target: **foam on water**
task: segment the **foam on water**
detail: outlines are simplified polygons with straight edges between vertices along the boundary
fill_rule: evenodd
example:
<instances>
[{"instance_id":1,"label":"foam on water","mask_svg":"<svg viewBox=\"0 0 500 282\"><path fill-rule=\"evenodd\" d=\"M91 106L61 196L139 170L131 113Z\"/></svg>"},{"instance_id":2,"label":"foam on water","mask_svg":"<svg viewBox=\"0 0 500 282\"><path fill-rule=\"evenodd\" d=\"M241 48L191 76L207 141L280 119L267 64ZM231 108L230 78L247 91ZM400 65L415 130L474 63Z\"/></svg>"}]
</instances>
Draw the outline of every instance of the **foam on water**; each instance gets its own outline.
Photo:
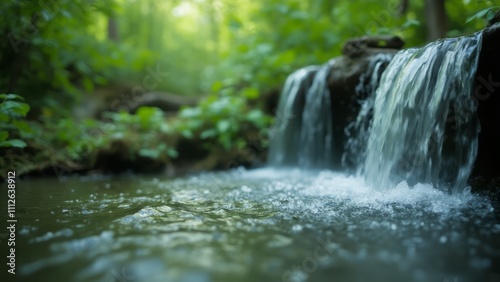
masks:
<instances>
[{"instance_id":1,"label":"foam on water","mask_svg":"<svg viewBox=\"0 0 500 282\"><path fill-rule=\"evenodd\" d=\"M232 194L246 199L255 197L270 199L274 197L285 196L313 199L317 202L318 208L322 208L326 205L334 205L343 204L351 207L375 209L386 211L392 210L392 205L398 205L407 209L412 209L445 215L465 209L473 208L477 214L491 212L492 208L487 199L473 194L467 189L459 193L451 194L442 188L438 189L431 184L419 183L410 186L406 181L402 181L385 191L381 191L366 184L364 178L326 170L311 170L307 171L296 169L263 168L251 170L238 169L227 173L201 175L189 181L204 182L207 178L218 181L220 186L231 185L230 183L240 183L246 180L250 183L243 187L252 187L252 181L258 180L260 184L264 183L263 189L252 189L252 193L243 195L241 191L235 190ZM290 207L297 210L310 207L306 204Z\"/></svg>"}]
</instances>

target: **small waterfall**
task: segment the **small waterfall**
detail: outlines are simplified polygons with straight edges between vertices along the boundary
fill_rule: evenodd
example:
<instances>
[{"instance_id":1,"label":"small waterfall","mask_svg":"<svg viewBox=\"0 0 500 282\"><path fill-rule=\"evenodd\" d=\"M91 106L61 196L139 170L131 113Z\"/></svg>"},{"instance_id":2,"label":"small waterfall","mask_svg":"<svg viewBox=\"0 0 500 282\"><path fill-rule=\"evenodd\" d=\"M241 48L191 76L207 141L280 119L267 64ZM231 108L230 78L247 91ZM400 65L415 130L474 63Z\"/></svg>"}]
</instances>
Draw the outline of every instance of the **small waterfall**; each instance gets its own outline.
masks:
<instances>
[{"instance_id":1,"label":"small waterfall","mask_svg":"<svg viewBox=\"0 0 500 282\"><path fill-rule=\"evenodd\" d=\"M298 166L308 168L330 168L341 159L343 167L357 167L358 175L364 175L366 183L378 190L386 190L405 180L410 186L419 182L430 183L436 187L452 188L453 192L458 192L465 188L477 154L479 124L472 94L482 40L482 32L473 35L436 41L423 47L403 50L396 54L379 54L370 59L369 64L356 89L356 97L363 97L356 121L346 124L353 119L344 115L338 120L334 120L333 107L338 111L346 102L339 103L329 89L328 80L337 63L346 61L334 59L320 67L314 66L301 69L291 74L287 80L280 99L276 122L270 146L269 163L274 166ZM344 152L334 151L334 143L338 151L344 145ZM337 128L344 128L345 136Z\"/></svg>"},{"instance_id":2,"label":"small waterfall","mask_svg":"<svg viewBox=\"0 0 500 282\"><path fill-rule=\"evenodd\" d=\"M481 45L482 33L478 33L471 36L440 40L418 49L409 49L401 51L395 56L383 74L375 97L372 123L364 168L365 180L376 189L385 190L404 179L411 184L418 182L431 183L436 186L444 185L453 188L454 192L460 191L465 187L477 153L478 123L472 97L473 84Z\"/></svg>"},{"instance_id":3,"label":"small waterfall","mask_svg":"<svg viewBox=\"0 0 500 282\"><path fill-rule=\"evenodd\" d=\"M332 166L332 160L334 156L333 147L333 135L332 112L330 92L328 86L328 79L332 66L333 60L322 66L320 70L316 73L314 80L306 95L305 105L302 118L302 124L300 136L299 159L299 164L303 167L328 168Z\"/></svg>"},{"instance_id":4,"label":"small waterfall","mask_svg":"<svg viewBox=\"0 0 500 282\"><path fill-rule=\"evenodd\" d=\"M268 158L269 164L273 166L299 166L305 168L333 168L335 160L340 163L342 152L334 152L334 123L343 124L347 121L335 121L332 114L332 94L329 89L328 80L334 66L347 63L333 59L322 66L312 66L300 69L291 74L287 79L281 95L276 116L275 126L272 131L272 136ZM393 55L389 54L379 54L370 59L367 63L367 72L362 76L360 89L357 94L362 97L371 96L378 83L381 74ZM345 140L336 140L343 144Z\"/></svg>"},{"instance_id":5,"label":"small waterfall","mask_svg":"<svg viewBox=\"0 0 500 282\"><path fill-rule=\"evenodd\" d=\"M356 88L357 97L365 98L358 101L360 107L360 111L355 121L351 122L344 130L346 135L347 140L344 153L342 157L342 166L347 168L351 167L358 168L358 174L361 174L363 166L361 165L364 161L366 156L366 145L368 141L373 112L373 107L375 96L375 92L379 84L379 82L383 72L393 57L393 54L381 53L375 56L370 62L369 67L370 72L365 73L360 76L360 81Z\"/></svg>"},{"instance_id":6,"label":"small waterfall","mask_svg":"<svg viewBox=\"0 0 500 282\"><path fill-rule=\"evenodd\" d=\"M328 77L330 73L333 60L321 66L310 66L296 71L289 76L283 89L278 106L278 110L269 152L269 164L276 166L298 166L312 168L327 168L331 167L333 156L333 135L331 99L328 87Z\"/></svg>"},{"instance_id":7,"label":"small waterfall","mask_svg":"<svg viewBox=\"0 0 500 282\"><path fill-rule=\"evenodd\" d=\"M299 161L300 135L302 124L302 117L306 96L316 73L321 68L318 66L310 66L298 70L291 74L287 79L280 98L274 126L272 130L272 137L269 150L269 163L274 166L291 165L289 166L297 165Z\"/></svg>"}]
</instances>

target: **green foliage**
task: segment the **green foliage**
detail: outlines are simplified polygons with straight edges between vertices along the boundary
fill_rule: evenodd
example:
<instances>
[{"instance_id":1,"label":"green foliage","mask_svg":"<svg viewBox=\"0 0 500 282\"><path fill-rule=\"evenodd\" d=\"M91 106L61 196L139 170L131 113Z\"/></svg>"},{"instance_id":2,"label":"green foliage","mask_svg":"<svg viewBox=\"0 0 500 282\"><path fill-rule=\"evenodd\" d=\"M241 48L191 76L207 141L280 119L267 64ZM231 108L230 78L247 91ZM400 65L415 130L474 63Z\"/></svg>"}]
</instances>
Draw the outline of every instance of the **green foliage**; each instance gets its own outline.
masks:
<instances>
[{"instance_id":1,"label":"green foliage","mask_svg":"<svg viewBox=\"0 0 500 282\"><path fill-rule=\"evenodd\" d=\"M170 126L166 123L164 115L158 108L148 107L140 107L136 114L130 114L126 112L109 112L105 114L107 120L100 122L92 119L88 119L78 122L68 118L45 122L45 127L41 133L41 138L50 144L55 148L59 148L59 153L62 158L67 158L75 162L88 164L91 160L93 155L100 150L108 148L117 140L124 140L129 146L129 156L133 159L136 155L150 157L154 159L163 160L176 157L177 153L174 148L168 144L168 136L171 132ZM38 144L41 140L33 140Z\"/></svg>"},{"instance_id":2,"label":"green foliage","mask_svg":"<svg viewBox=\"0 0 500 282\"><path fill-rule=\"evenodd\" d=\"M454 36L458 36L469 33L475 32L485 27L491 11L498 9L498 6L494 6L495 1L489 0L448 0L445 2L446 6L446 11L448 18L448 25L449 29L447 36L453 37Z\"/></svg>"},{"instance_id":3,"label":"green foliage","mask_svg":"<svg viewBox=\"0 0 500 282\"><path fill-rule=\"evenodd\" d=\"M495 15L495 14L500 8L500 6L494 6L482 10L478 12L472 16L468 18L467 17L466 23L472 22L473 21L479 19L486 21L486 22L492 20Z\"/></svg>"},{"instance_id":4,"label":"green foliage","mask_svg":"<svg viewBox=\"0 0 500 282\"><path fill-rule=\"evenodd\" d=\"M147 52L135 49L100 38L106 29L102 27L101 33L97 32L101 19L112 16L118 4L114 1L94 1L90 2L83 0L67 1L63 0L47 1L25 1L7 0L0 3L2 18L0 22L0 33L3 39L0 43L1 50L0 57L0 88L10 92L19 93L29 100L36 114L43 112L60 115L68 115L70 105L81 98L84 91L88 92L93 91L95 85L101 85L112 79L117 79L125 73L137 72L152 58Z\"/></svg>"},{"instance_id":5,"label":"green foliage","mask_svg":"<svg viewBox=\"0 0 500 282\"><path fill-rule=\"evenodd\" d=\"M21 102L22 97L11 94L7 95L3 94L0 97L6 100L0 104L0 118L8 123L2 122L0 129L0 151L15 147L21 149L18 153L0 157L1 167L19 170L20 174L31 169L37 169L39 165L53 165L61 163L68 167L91 167L96 152L110 148L115 140L122 140L128 144L129 156L132 160L137 156L147 157L164 162L179 155L172 144L175 139L175 135L170 125L166 122L163 112L157 108L145 107L140 107L135 115L124 112L106 114L108 120L100 121L89 119L78 121L69 118L51 119L45 118L42 123L33 121L29 122L22 119L26 114L26 104ZM7 139L11 136L18 136L24 139Z\"/></svg>"},{"instance_id":6,"label":"green foliage","mask_svg":"<svg viewBox=\"0 0 500 282\"><path fill-rule=\"evenodd\" d=\"M59 148L58 153L61 157L77 162L85 162L90 155L98 148L102 137L98 122L90 119L78 122L75 121L69 118L64 118L53 121L46 121L44 127L39 127L40 137L33 140L36 143L40 143L40 139L41 139L49 143L51 147Z\"/></svg>"},{"instance_id":7,"label":"green foliage","mask_svg":"<svg viewBox=\"0 0 500 282\"><path fill-rule=\"evenodd\" d=\"M248 134L270 126L271 118L261 111L263 93L281 87L287 75L297 68L313 64L321 64L340 54L343 42L351 38L368 35L393 34L401 36L409 47L425 43L427 33L424 1L412 1L409 10L401 15L398 10L399 0L310 1L188 0L161 1L157 0L126 1L122 0L93 1L79 0L29 1L5 0L0 2L0 35L6 40L0 41L0 92L9 93L0 95L0 146L2 167L7 161L24 165L29 162L87 162L96 151L111 147L117 139L129 143L130 155L165 160L178 157L174 147L178 138L198 139L206 146L217 146L227 151L248 146ZM151 91L161 90L188 95L203 95L207 97L196 107L184 108L177 117L167 120L157 108L140 108L135 115L124 112L107 114L104 121L90 120L76 121L71 116L71 109L76 103L99 95L86 95L102 85L119 85L122 80ZM493 5L493 0L445 0L449 31L448 36L455 36L480 30L500 7ZM152 87L147 87L151 73L145 66L160 65L162 71L169 74ZM117 28L117 36L110 35L113 23Z\"/></svg>"},{"instance_id":8,"label":"green foliage","mask_svg":"<svg viewBox=\"0 0 500 282\"><path fill-rule=\"evenodd\" d=\"M176 158L178 154L176 150L168 144L169 138L171 141L172 128L166 121L163 113L160 109L153 107L140 107L135 115L124 112L113 113L113 112L106 113L106 117L110 120L100 125L103 130L103 139L100 146L106 146L112 143L113 140L126 140L130 145L130 153L132 156L137 153L140 156L163 160L171 158Z\"/></svg>"},{"instance_id":9,"label":"green foliage","mask_svg":"<svg viewBox=\"0 0 500 282\"><path fill-rule=\"evenodd\" d=\"M246 98L234 95L213 95L202 101L197 107L184 108L179 114L174 126L176 131L186 138L197 138L208 141L213 140L227 150L234 148L243 148L247 145L244 134L254 130L259 130L264 128L270 126L271 118L258 109L249 109Z\"/></svg>"},{"instance_id":10,"label":"green foliage","mask_svg":"<svg viewBox=\"0 0 500 282\"><path fill-rule=\"evenodd\" d=\"M16 137L21 137L31 135L32 130L25 120L25 118L30 110L30 106L24 102L24 98L15 94L0 94L0 148L6 148L10 147L19 148L23 148L27 146L26 142Z\"/></svg>"},{"instance_id":11,"label":"green foliage","mask_svg":"<svg viewBox=\"0 0 500 282\"><path fill-rule=\"evenodd\" d=\"M288 74L298 68L308 65L321 64L340 54L343 42L353 37L383 34L396 34L410 40L422 27L416 13L412 11L403 16L399 16L397 6L400 0L394 0L383 2L378 0L358 1L324 1L318 0L306 1L292 0L287 2L273 0L269 1L258 1L251 4L245 1L239 1L245 9L233 11L226 18L228 46L221 54L222 61L218 67L207 71L207 80L221 84L221 87L240 86L255 88L261 90L280 87ZM424 36L411 40L410 45L420 44L424 42ZM417 3L412 6L420 13L423 7Z\"/></svg>"}]
</instances>

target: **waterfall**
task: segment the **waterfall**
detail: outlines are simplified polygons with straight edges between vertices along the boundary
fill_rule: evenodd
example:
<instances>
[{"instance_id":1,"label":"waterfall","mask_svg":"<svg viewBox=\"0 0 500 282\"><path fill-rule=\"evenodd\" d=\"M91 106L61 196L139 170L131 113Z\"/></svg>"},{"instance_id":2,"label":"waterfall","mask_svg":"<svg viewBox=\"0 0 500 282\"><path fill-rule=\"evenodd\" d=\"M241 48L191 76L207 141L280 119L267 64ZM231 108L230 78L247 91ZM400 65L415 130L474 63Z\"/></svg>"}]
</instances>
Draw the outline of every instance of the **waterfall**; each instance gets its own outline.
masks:
<instances>
[{"instance_id":1,"label":"waterfall","mask_svg":"<svg viewBox=\"0 0 500 282\"><path fill-rule=\"evenodd\" d=\"M465 37L445 39L431 43L422 48L407 49L399 52L393 59L383 74L377 90L373 107L373 118L367 145L366 159L363 168L366 181L376 189L383 190L393 187L395 183L405 180L412 184L419 182L431 183L436 186L452 187L454 193L460 191L465 187L477 153L478 125L475 106L472 97L473 86L481 44L482 32Z\"/></svg>"},{"instance_id":2,"label":"waterfall","mask_svg":"<svg viewBox=\"0 0 500 282\"><path fill-rule=\"evenodd\" d=\"M361 174L363 166L361 164L364 162L366 154L366 145L368 141L372 117L373 115L373 108L375 96L375 92L379 84L380 79L383 72L393 57L393 54L381 53L374 56L369 65L370 72L364 73L360 76L360 80L355 90L358 97L364 98L357 102L360 104L360 110L356 120L347 125L345 132L347 140L342 158L342 163L343 167L352 167L357 168L359 174Z\"/></svg>"},{"instance_id":3,"label":"waterfall","mask_svg":"<svg viewBox=\"0 0 500 282\"><path fill-rule=\"evenodd\" d=\"M293 166L298 164L300 143L300 135L302 124L302 113L304 109L305 99L307 93L319 68L318 66L310 66L298 70L292 73L287 79L279 100L277 113L274 126L271 131L272 135L269 151L268 161L271 165L278 166L289 165Z\"/></svg>"},{"instance_id":4,"label":"waterfall","mask_svg":"<svg viewBox=\"0 0 500 282\"><path fill-rule=\"evenodd\" d=\"M336 93L330 93L328 82L332 69L349 62L333 59L321 66L312 66L300 69L294 72L287 78L281 94L276 115L275 125L271 131L272 135L268 158L268 163L273 166L299 166L303 168L332 168L335 160L340 164L343 152L334 152L334 142L344 143L343 140L334 140L334 124L345 124L345 120L334 120L332 113L332 96ZM366 73L362 75L360 88L356 95L361 97L372 96L382 72L392 57L392 54L378 54L366 61ZM342 66L342 70L347 70L346 66ZM351 95L349 90L347 95Z\"/></svg>"},{"instance_id":5,"label":"waterfall","mask_svg":"<svg viewBox=\"0 0 500 282\"><path fill-rule=\"evenodd\" d=\"M302 119L302 124L300 136L299 164L303 167L307 167L326 168L331 167L334 155L333 148L333 135L332 112L330 92L328 86L328 79L332 66L333 60L322 66L320 70L315 75L313 83L307 92Z\"/></svg>"},{"instance_id":6,"label":"waterfall","mask_svg":"<svg viewBox=\"0 0 500 282\"><path fill-rule=\"evenodd\" d=\"M269 164L276 166L298 166L309 168L327 168L331 167L333 156L333 132L331 108L331 99L328 87L328 77L330 73L333 60L321 66L310 66L294 72L287 79L280 98L275 124L272 133L269 155Z\"/></svg>"},{"instance_id":7,"label":"waterfall","mask_svg":"<svg viewBox=\"0 0 500 282\"><path fill-rule=\"evenodd\" d=\"M410 186L419 183L430 183L436 187L459 192L465 188L477 155L479 123L473 98L473 90L482 39L482 32L468 36L438 40L423 47L403 50L395 54L381 54L371 57L365 73L359 77L360 81L354 94L363 98L357 119L349 124L350 119L344 115L336 120L331 108L342 109L347 102L338 103L335 93L330 93L328 81L334 67L347 64L348 60L332 60L320 67L314 66L301 69L291 74L287 80L280 99L277 117L270 146L269 163L275 166L299 166L305 168L330 168L341 159L344 167L356 166L358 175L363 175L367 184L378 190L386 190L405 180ZM333 128L344 128L345 135L334 133ZM344 146L344 152L334 152L334 143L337 148ZM354 93L354 89L347 88L346 93ZM351 65L344 69L349 72Z\"/></svg>"}]
</instances>

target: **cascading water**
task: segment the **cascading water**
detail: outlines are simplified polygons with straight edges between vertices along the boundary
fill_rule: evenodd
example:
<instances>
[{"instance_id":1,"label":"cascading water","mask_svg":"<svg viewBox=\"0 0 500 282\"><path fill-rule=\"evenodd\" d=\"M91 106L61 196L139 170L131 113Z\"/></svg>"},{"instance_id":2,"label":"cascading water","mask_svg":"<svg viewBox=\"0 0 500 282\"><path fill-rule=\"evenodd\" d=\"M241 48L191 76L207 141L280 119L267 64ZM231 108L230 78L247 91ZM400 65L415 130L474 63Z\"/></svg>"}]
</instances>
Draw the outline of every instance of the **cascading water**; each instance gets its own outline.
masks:
<instances>
[{"instance_id":1,"label":"cascading water","mask_svg":"<svg viewBox=\"0 0 500 282\"><path fill-rule=\"evenodd\" d=\"M306 94L313 81L315 74L319 70L319 66L310 66L298 70L291 74L287 79L280 97L275 124L272 133L273 133L269 151L269 163L276 166L283 165L297 165L299 159L300 129L302 125L302 113L304 109L305 99Z\"/></svg>"},{"instance_id":2,"label":"cascading water","mask_svg":"<svg viewBox=\"0 0 500 282\"><path fill-rule=\"evenodd\" d=\"M288 78L280 98L275 126L273 130L273 138L270 146L269 163L276 166L285 165L300 165L304 167L330 167L333 156L333 137L330 96L327 81L331 68L331 61L321 67L312 66L301 69L291 74Z\"/></svg>"},{"instance_id":3,"label":"cascading water","mask_svg":"<svg viewBox=\"0 0 500 282\"><path fill-rule=\"evenodd\" d=\"M364 175L367 184L378 190L385 190L404 180L411 185L421 182L430 183L437 187L452 187L454 192L460 191L465 187L477 154L478 124L475 106L471 95L481 46L482 32L470 36L440 40L421 48L402 50L394 57L385 53L374 57L368 67L367 73L361 76L357 93L362 92L367 97L362 103L358 118L345 129L348 140L334 140L332 128L337 121L332 119L332 103L327 81L333 66L332 60L320 68L316 66L302 69L292 74L287 80L279 105L277 122L270 148L269 161L271 165L297 165L308 168L331 168L333 162L341 158L344 166L357 165L358 174ZM345 152L333 152L333 142L345 142Z\"/></svg>"},{"instance_id":4,"label":"cascading water","mask_svg":"<svg viewBox=\"0 0 500 282\"><path fill-rule=\"evenodd\" d=\"M332 114L331 94L328 85L328 79L333 67L340 62L332 60L322 66L312 66L297 70L289 76L285 83L278 106L275 125L272 131L272 139L269 152L269 164L273 166L299 166L305 168L332 168L335 158L340 159L343 152L334 152L334 136L333 127L335 121ZM366 84L357 94L363 96L371 96L378 83L381 73L392 57L392 54L379 54L370 59L367 72L362 80L362 84Z\"/></svg>"},{"instance_id":5,"label":"cascading water","mask_svg":"<svg viewBox=\"0 0 500 282\"><path fill-rule=\"evenodd\" d=\"M383 75L376 93L372 125L367 147L367 154L364 166L364 172L367 183L380 190L384 190L403 180L413 183L420 182L431 183L435 186L442 184L453 188L454 192L460 191L465 187L477 153L478 123L472 97L472 89L481 45L482 33L478 33L471 36L440 40L419 49L409 49L399 52L390 63Z\"/></svg>"},{"instance_id":6,"label":"cascading water","mask_svg":"<svg viewBox=\"0 0 500 282\"><path fill-rule=\"evenodd\" d=\"M360 111L355 121L351 122L345 129L345 134L348 139L345 145L345 150L342 159L342 165L345 167L351 167L362 168L361 164L364 162L366 155L366 145L368 141L372 117L373 115L373 107L375 96L375 92L379 84L382 73L390 62L394 54L379 53L371 61L369 65L369 70L374 70L372 71L361 75L359 84L356 87L356 93L358 97L366 97L358 102L360 103ZM358 174L363 172L359 169Z\"/></svg>"},{"instance_id":7,"label":"cascading water","mask_svg":"<svg viewBox=\"0 0 500 282\"><path fill-rule=\"evenodd\" d=\"M330 92L328 86L328 79L332 66L333 60L324 65L316 74L313 82L309 90L307 91L305 104L302 119L302 124L300 136L299 164L304 167L313 167L326 168L331 167L334 155L333 148L333 135L332 112Z\"/></svg>"}]
</instances>

